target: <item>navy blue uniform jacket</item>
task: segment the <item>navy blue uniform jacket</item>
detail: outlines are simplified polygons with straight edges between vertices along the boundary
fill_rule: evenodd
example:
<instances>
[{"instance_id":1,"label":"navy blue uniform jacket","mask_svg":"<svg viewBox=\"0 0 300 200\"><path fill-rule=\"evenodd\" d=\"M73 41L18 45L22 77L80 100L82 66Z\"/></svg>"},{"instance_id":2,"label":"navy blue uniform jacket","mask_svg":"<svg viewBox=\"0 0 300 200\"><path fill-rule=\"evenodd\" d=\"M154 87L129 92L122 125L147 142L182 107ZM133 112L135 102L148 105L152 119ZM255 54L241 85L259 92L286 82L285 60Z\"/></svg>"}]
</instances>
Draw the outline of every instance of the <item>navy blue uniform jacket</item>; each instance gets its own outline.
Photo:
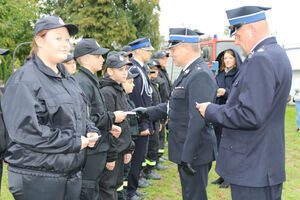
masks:
<instances>
[{"instance_id":1,"label":"navy blue uniform jacket","mask_svg":"<svg viewBox=\"0 0 300 200\"><path fill-rule=\"evenodd\" d=\"M147 95L145 91L145 86L143 82L142 76L142 72L145 76L147 80L149 86L150 88L150 81L143 67L134 59L130 60L132 61L133 66L129 69L131 73L135 74L137 73L141 74L135 78L134 81L135 86L131 94L129 94L130 98L135 104L136 107L148 107L152 105L152 97ZM139 125L139 131L141 132L147 130L148 128L150 132L153 131L153 123L148 120L144 119Z\"/></svg>"},{"instance_id":2,"label":"navy blue uniform jacket","mask_svg":"<svg viewBox=\"0 0 300 200\"><path fill-rule=\"evenodd\" d=\"M149 115L151 120L164 119L168 111L169 123L169 131L170 131L168 139L169 153L169 157L170 161L179 164L183 161L197 165L207 164L215 159L216 151L216 140L214 131L211 125L206 123L196 108L196 102L213 101L216 95L216 91L217 87L215 79L212 73L201 57L199 57L183 72L179 76L175 81L173 85L173 88L169 102L169 113L167 107L167 103L160 104L156 106L148 108Z\"/></svg>"},{"instance_id":3,"label":"navy blue uniform jacket","mask_svg":"<svg viewBox=\"0 0 300 200\"><path fill-rule=\"evenodd\" d=\"M219 175L229 182L234 184L251 187L261 187L279 184L285 181L285 156L284 125L286 102L290 89L292 76L291 65L285 52L277 43L275 37L268 37L257 45L242 64L233 84L226 104L222 105L210 104L206 110L205 116L208 121L217 123L224 127L217 160L216 170Z\"/></svg>"},{"instance_id":4,"label":"navy blue uniform jacket","mask_svg":"<svg viewBox=\"0 0 300 200\"><path fill-rule=\"evenodd\" d=\"M66 174L70 175L75 173L81 169L86 159L86 150L80 150L81 146L81 136L85 135L89 132L98 132L98 130L94 125L87 117L87 99L74 77L70 75L62 64L56 65L61 73L61 77L42 62L38 56L34 55L32 59L27 62L11 76L7 82L1 105L3 112L5 124L7 128L9 137L9 143L5 159L11 166L23 169L30 169L41 172ZM18 169L17 173L21 173Z\"/></svg>"}]
</instances>

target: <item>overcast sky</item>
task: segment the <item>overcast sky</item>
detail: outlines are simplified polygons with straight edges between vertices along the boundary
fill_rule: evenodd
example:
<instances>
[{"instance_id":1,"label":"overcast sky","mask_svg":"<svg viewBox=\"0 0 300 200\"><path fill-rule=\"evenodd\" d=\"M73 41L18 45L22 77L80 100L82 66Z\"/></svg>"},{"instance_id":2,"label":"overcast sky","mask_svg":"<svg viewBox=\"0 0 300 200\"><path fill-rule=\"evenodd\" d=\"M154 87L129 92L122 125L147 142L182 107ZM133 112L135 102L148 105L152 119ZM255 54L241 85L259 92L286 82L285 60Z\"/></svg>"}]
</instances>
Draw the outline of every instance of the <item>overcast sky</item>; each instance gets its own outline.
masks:
<instances>
[{"instance_id":1,"label":"overcast sky","mask_svg":"<svg viewBox=\"0 0 300 200\"><path fill-rule=\"evenodd\" d=\"M300 21L299 0L160 0L160 5L161 9L160 14L160 33L165 36L165 39L168 39L169 28L182 27L186 27L199 30L209 35L217 34L219 38L224 38L223 34L224 30L228 24L225 11L226 10L246 5L257 5L261 6L272 7L273 10L267 11L267 19L270 25L271 32L276 35L279 43L287 45L294 44L300 44L300 26L299 19Z\"/></svg>"}]
</instances>

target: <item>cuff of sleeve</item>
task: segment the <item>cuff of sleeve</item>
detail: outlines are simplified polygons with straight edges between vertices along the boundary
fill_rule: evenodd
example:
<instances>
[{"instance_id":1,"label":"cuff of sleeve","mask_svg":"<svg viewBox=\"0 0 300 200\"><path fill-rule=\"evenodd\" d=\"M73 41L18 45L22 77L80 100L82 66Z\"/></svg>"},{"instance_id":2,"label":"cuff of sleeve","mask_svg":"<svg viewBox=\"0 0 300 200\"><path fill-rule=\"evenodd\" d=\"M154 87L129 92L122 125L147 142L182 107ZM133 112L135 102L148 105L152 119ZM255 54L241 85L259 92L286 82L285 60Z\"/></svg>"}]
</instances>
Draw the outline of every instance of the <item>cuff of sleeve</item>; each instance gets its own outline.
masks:
<instances>
[{"instance_id":1,"label":"cuff of sleeve","mask_svg":"<svg viewBox=\"0 0 300 200\"><path fill-rule=\"evenodd\" d=\"M205 119L208 121L214 122L214 114L219 106L220 105L214 104L209 104L206 109L205 114Z\"/></svg>"},{"instance_id":2,"label":"cuff of sleeve","mask_svg":"<svg viewBox=\"0 0 300 200\"><path fill-rule=\"evenodd\" d=\"M117 154L111 153L110 152L107 156L107 162L112 162L117 160Z\"/></svg>"},{"instance_id":3,"label":"cuff of sleeve","mask_svg":"<svg viewBox=\"0 0 300 200\"><path fill-rule=\"evenodd\" d=\"M74 152L80 152L81 146L81 137L76 137L74 141Z\"/></svg>"},{"instance_id":4,"label":"cuff of sleeve","mask_svg":"<svg viewBox=\"0 0 300 200\"><path fill-rule=\"evenodd\" d=\"M112 112L110 112L109 115L111 119L111 124L114 124L115 122L115 114ZM110 129L111 129L111 128L110 127Z\"/></svg>"}]
</instances>

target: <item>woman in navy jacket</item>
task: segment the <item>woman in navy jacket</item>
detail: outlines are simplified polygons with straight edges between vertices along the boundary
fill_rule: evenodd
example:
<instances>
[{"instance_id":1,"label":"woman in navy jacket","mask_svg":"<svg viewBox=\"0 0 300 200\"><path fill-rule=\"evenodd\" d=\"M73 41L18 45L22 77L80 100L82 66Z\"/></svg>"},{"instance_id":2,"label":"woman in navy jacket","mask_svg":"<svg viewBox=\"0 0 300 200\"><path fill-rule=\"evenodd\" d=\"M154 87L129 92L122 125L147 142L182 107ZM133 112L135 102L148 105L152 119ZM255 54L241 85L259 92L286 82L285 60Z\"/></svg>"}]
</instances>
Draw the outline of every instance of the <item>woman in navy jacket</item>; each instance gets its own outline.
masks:
<instances>
[{"instance_id":1,"label":"woman in navy jacket","mask_svg":"<svg viewBox=\"0 0 300 200\"><path fill-rule=\"evenodd\" d=\"M241 59L239 55L235 50L231 49L227 49L220 53L217 57L216 61L220 62L219 63L219 72L217 76L216 75L216 79L219 89L218 87L217 94L216 103L221 105L226 103L234 78L239 69L239 67L242 63ZM219 177L219 178L211 183L216 184L220 184L220 188L225 188L229 187L229 183L228 183L221 177ZM215 132L217 140L217 145L219 146L221 138L222 130L222 128L216 125L214 125Z\"/></svg>"},{"instance_id":2,"label":"woman in navy jacket","mask_svg":"<svg viewBox=\"0 0 300 200\"><path fill-rule=\"evenodd\" d=\"M8 179L10 191L16 200L62 200L71 199L78 200L81 187L81 171L86 158L85 147L94 147L98 137L99 131L87 117L87 103L85 95L75 80L61 63L66 58L70 48L69 40L70 36L78 32L77 26L70 24L65 24L59 17L49 16L41 19L35 24L33 46L31 54L31 59L12 75L7 82L1 104L3 114L9 137L7 151L5 155L5 160L8 164Z\"/></svg>"}]
</instances>

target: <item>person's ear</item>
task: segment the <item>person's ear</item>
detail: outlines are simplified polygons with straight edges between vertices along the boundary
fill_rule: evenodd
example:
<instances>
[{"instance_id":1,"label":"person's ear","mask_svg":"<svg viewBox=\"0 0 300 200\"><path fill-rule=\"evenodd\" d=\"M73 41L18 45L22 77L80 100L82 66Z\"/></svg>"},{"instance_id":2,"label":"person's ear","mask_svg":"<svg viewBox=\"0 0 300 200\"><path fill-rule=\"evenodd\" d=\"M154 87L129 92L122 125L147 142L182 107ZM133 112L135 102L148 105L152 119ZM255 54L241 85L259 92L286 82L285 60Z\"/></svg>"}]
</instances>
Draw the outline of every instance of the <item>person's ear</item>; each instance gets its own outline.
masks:
<instances>
[{"instance_id":1,"label":"person's ear","mask_svg":"<svg viewBox=\"0 0 300 200\"><path fill-rule=\"evenodd\" d=\"M42 48L43 46L44 38L43 38L39 36L37 36L35 40L35 42L38 48Z\"/></svg>"},{"instance_id":2,"label":"person's ear","mask_svg":"<svg viewBox=\"0 0 300 200\"><path fill-rule=\"evenodd\" d=\"M111 68L107 68L107 72L109 76L112 76L113 74L113 70Z\"/></svg>"}]
</instances>

